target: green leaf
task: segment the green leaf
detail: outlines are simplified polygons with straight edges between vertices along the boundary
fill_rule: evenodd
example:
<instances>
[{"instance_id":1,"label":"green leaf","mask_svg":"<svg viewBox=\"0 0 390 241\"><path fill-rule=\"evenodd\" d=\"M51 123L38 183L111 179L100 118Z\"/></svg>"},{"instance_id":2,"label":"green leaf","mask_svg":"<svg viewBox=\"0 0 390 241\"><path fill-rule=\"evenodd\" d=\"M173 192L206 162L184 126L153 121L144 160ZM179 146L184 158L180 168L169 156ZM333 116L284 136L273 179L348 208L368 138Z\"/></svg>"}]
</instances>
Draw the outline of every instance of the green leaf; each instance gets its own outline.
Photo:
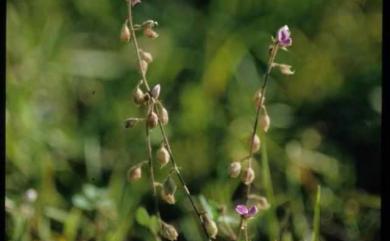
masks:
<instances>
[{"instance_id":1,"label":"green leaf","mask_svg":"<svg viewBox=\"0 0 390 241\"><path fill-rule=\"evenodd\" d=\"M147 227L149 227L150 222L150 217L148 213L145 208L141 207L137 209L136 214L136 221L141 225Z\"/></svg>"},{"instance_id":2,"label":"green leaf","mask_svg":"<svg viewBox=\"0 0 390 241\"><path fill-rule=\"evenodd\" d=\"M149 223L149 227L151 231L152 232L156 234L157 234L160 228L160 222L157 216L151 216L150 219Z\"/></svg>"},{"instance_id":3,"label":"green leaf","mask_svg":"<svg viewBox=\"0 0 390 241\"><path fill-rule=\"evenodd\" d=\"M77 194L72 197L72 199L73 205L83 210L89 210L87 211L93 210L93 206L91 202L86 198L83 196L79 194Z\"/></svg>"},{"instance_id":4,"label":"green leaf","mask_svg":"<svg viewBox=\"0 0 390 241\"><path fill-rule=\"evenodd\" d=\"M312 241L318 241L319 239L319 235L320 217L320 205L321 191L321 187L322 186L318 185L316 197L315 210L314 209L313 227L313 232Z\"/></svg>"}]
</instances>

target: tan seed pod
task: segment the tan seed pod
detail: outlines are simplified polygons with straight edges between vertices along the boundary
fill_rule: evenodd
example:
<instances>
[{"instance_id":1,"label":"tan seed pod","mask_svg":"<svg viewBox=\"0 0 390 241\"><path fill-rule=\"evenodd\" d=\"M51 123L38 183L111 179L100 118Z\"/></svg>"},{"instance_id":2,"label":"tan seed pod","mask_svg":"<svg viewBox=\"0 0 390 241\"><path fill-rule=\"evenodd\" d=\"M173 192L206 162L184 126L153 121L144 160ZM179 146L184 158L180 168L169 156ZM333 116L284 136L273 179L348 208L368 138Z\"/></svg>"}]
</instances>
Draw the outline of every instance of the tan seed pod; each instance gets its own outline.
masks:
<instances>
[{"instance_id":1,"label":"tan seed pod","mask_svg":"<svg viewBox=\"0 0 390 241\"><path fill-rule=\"evenodd\" d=\"M268 114L266 113L264 113L260 118L260 124L261 130L262 128L264 132L267 132L270 126L270 118Z\"/></svg>"},{"instance_id":2,"label":"tan seed pod","mask_svg":"<svg viewBox=\"0 0 390 241\"><path fill-rule=\"evenodd\" d=\"M167 149L163 146L161 146L158 150L156 154L156 157L159 162L161 166L162 167L166 165L169 161L170 159L170 155Z\"/></svg>"},{"instance_id":3,"label":"tan seed pod","mask_svg":"<svg viewBox=\"0 0 390 241\"><path fill-rule=\"evenodd\" d=\"M143 104L145 101L145 95L142 90L138 87L137 87L133 93L133 99L136 104Z\"/></svg>"},{"instance_id":4,"label":"tan seed pod","mask_svg":"<svg viewBox=\"0 0 390 241\"><path fill-rule=\"evenodd\" d=\"M153 128L157 126L158 124L158 117L154 111L153 111L151 112L150 112L149 116L148 114L147 123L149 128Z\"/></svg>"},{"instance_id":5,"label":"tan seed pod","mask_svg":"<svg viewBox=\"0 0 390 241\"><path fill-rule=\"evenodd\" d=\"M169 204L173 204L171 205L175 204L176 200L174 194L166 193L164 189L162 190L161 191L161 198L166 202Z\"/></svg>"},{"instance_id":6,"label":"tan seed pod","mask_svg":"<svg viewBox=\"0 0 390 241\"><path fill-rule=\"evenodd\" d=\"M248 168L244 170L241 177L242 182L246 185L248 185L252 183L254 181L255 177L255 173L253 169L252 168Z\"/></svg>"},{"instance_id":7,"label":"tan seed pod","mask_svg":"<svg viewBox=\"0 0 390 241\"><path fill-rule=\"evenodd\" d=\"M134 181L139 180L142 176L142 170L140 166L137 165L132 167L128 170L128 176L127 174L128 180L129 181Z\"/></svg>"},{"instance_id":8,"label":"tan seed pod","mask_svg":"<svg viewBox=\"0 0 390 241\"><path fill-rule=\"evenodd\" d=\"M153 57L152 57L151 53L143 51L143 50L138 51L140 52L140 57L141 55L142 60L145 60L147 63L151 63L153 61Z\"/></svg>"},{"instance_id":9,"label":"tan seed pod","mask_svg":"<svg viewBox=\"0 0 390 241\"><path fill-rule=\"evenodd\" d=\"M255 153L260 150L261 143L260 139L256 133L253 138L253 141L250 140L249 142L250 146L252 143L251 149L252 147L252 152Z\"/></svg>"},{"instance_id":10,"label":"tan seed pod","mask_svg":"<svg viewBox=\"0 0 390 241\"><path fill-rule=\"evenodd\" d=\"M241 171L241 163L237 161L233 162L232 162L229 167L229 176L233 178L235 178L239 176Z\"/></svg>"},{"instance_id":11,"label":"tan seed pod","mask_svg":"<svg viewBox=\"0 0 390 241\"><path fill-rule=\"evenodd\" d=\"M264 98L262 98L262 96L261 89L257 90L254 96L254 100L256 104L256 107L260 107L258 106L264 104L261 102L264 102Z\"/></svg>"},{"instance_id":12,"label":"tan seed pod","mask_svg":"<svg viewBox=\"0 0 390 241\"><path fill-rule=\"evenodd\" d=\"M218 233L218 229L216 224L213 220L209 218L207 214L206 214L202 216L203 218L205 227L208 234L211 238L215 239Z\"/></svg>"},{"instance_id":13,"label":"tan seed pod","mask_svg":"<svg viewBox=\"0 0 390 241\"><path fill-rule=\"evenodd\" d=\"M168 124L169 120L169 115L167 110L163 107L161 107L160 117L159 115L159 117L162 124L164 125Z\"/></svg>"},{"instance_id":14,"label":"tan seed pod","mask_svg":"<svg viewBox=\"0 0 390 241\"><path fill-rule=\"evenodd\" d=\"M131 37L131 33L127 25L127 20L123 25L121 30L120 39L125 42L129 42Z\"/></svg>"},{"instance_id":15,"label":"tan seed pod","mask_svg":"<svg viewBox=\"0 0 390 241\"><path fill-rule=\"evenodd\" d=\"M129 118L125 120L125 128L131 128L135 126L140 120L139 118Z\"/></svg>"},{"instance_id":16,"label":"tan seed pod","mask_svg":"<svg viewBox=\"0 0 390 241\"><path fill-rule=\"evenodd\" d=\"M145 75L148 69L148 64L145 60L141 60L140 63L140 69L141 73L143 73Z\"/></svg>"},{"instance_id":17,"label":"tan seed pod","mask_svg":"<svg viewBox=\"0 0 390 241\"><path fill-rule=\"evenodd\" d=\"M265 210L269 208L270 206L269 202L268 201L265 197L254 194L250 194L248 197L248 202L252 205L256 205L259 211L260 210Z\"/></svg>"},{"instance_id":18,"label":"tan seed pod","mask_svg":"<svg viewBox=\"0 0 390 241\"><path fill-rule=\"evenodd\" d=\"M159 35L158 33L154 31L151 27L146 27L144 30L144 34L146 37L154 39L158 37Z\"/></svg>"},{"instance_id":19,"label":"tan seed pod","mask_svg":"<svg viewBox=\"0 0 390 241\"><path fill-rule=\"evenodd\" d=\"M164 238L165 238L171 241L177 240L178 236L178 233L173 225L168 224L162 221L161 222L161 226L160 235Z\"/></svg>"}]
</instances>

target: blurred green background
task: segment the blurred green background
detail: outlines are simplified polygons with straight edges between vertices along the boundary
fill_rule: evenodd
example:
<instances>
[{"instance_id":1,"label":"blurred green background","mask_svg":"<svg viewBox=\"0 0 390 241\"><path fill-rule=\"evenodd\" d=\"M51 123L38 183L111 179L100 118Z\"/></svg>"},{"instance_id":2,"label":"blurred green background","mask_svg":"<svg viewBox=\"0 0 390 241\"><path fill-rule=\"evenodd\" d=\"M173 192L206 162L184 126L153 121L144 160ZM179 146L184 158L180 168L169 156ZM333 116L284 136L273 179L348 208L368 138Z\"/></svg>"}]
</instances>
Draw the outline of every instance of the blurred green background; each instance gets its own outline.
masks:
<instances>
[{"instance_id":1,"label":"blurred green background","mask_svg":"<svg viewBox=\"0 0 390 241\"><path fill-rule=\"evenodd\" d=\"M227 167L230 162L247 154L245 139L250 133L255 112L252 96L261 84L266 67L270 40L280 26L287 24L292 31L293 45L288 52L281 51L275 61L292 65L296 75L285 77L276 71L272 73L267 92L267 103L272 126L266 137L266 148L270 167L274 197L266 196L262 179L262 155L255 155L257 176L254 191L269 198L272 208L259 214L249 226L255 240L285 241L296 240L311 240L314 200L317 183L322 186L320 240L380 240L381 178L380 170L382 2L375 0L248 0L244 1L234 0L185 1L181 0L144 0L133 9L136 24L151 19L158 21L159 38L154 40L138 37L142 48L152 53L155 60L149 67L148 76L150 84L162 84L161 98L170 112L170 123L167 128L174 153L184 176L199 205L211 212L217 221L218 207L226 206L228 220L235 227L238 218L232 209L240 189L239 181L228 178ZM137 71L134 47L119 41L120 30L127 13L126 2L102 0L36 1L7 0L6 77L6 240L153 240L153 236L143 224L143 208L153 214L153 200L146 172L142 181L131 183L126 182L126 172L129 167L146 158L146 148L143 128L123 129L125 118L142 116L144 112L131 103L131 94L140 77ZM179 229L181 240L202 240L201 233L187 199L179 189L175 206L161 203L162 218ZM152 134L153 147L157 149L162 139L156 129ZM158 171L158 179L162 179L167 171Z\"/></svg>"}]
</instances>

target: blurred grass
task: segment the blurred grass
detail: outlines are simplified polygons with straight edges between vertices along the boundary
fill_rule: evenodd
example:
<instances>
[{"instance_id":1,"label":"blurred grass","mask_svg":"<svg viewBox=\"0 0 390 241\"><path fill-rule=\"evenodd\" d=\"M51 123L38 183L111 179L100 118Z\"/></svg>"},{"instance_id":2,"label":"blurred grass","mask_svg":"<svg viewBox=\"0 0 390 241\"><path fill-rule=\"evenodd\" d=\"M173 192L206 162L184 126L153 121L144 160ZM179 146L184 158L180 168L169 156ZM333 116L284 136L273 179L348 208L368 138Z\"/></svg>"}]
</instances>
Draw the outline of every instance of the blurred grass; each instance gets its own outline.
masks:
<instances>
[{"instance_id":1,"label":"blurred grass","mask_svg":"<svg viewBox=\"0 0 390 241\"><path fill-rule=\"evenodd\" d=\"M268 111L271 117L271 129L267 134L266 145L255 166L258 175L254 190L270 199L271 209L259 214L250 225L260 240L310 240L312 233L313 198L317 185L321 185L321 216L319 240L380 240L380 165L381 91L382 1L348 0L313 1L293 0L262 1L257 0L169 1L145 0L134 9L137 23L151 18L159 22L159 38L155 40L140 38L142 47L153 54L155 61L149 67L148 78L152 84L160 83L162 87L161 97L170 113L170 124L167 128L178 163L194 195L201 195L216 215L222 205L228 210L226 216L234 225L237 217L233 210L240 188L237 181L229 179L226 170L229 163L247 154L245 141L251 130L254 113L252 98L256 89L260 86L265 69L270 38L281 25L288 24L292 31L293 45L288 52L280 52L277 62L292 64L296 74L287 78L273 71L267 91ZM31 1L7 0L6 75L6 194L7 205L6 240L154 240L148 229L136 222L135 211L143 206L150 215L153 209L152 195L146 178L135 184L126 183L126 169L145 158L146 151L142 128L123 129L123 120L130 116L141 116L143 112L130 101L131 93L139 78L136 68L133 47L119 42L119 32L126 15L125 2L100 0L92 2L79 0L61 2L42 0ZM181 240L200 240L201 235L184 195L177 193L177 206L161 205L163 218L179 228ZM27 200L25 191L33 187L39 194L35 202ZM152 138L154 148L159 147L161 135L153 131ZM280 227L269 229L271 223L279 223ZM156 178L163 179L163 170Z\"/></svg>"}]
</instances>

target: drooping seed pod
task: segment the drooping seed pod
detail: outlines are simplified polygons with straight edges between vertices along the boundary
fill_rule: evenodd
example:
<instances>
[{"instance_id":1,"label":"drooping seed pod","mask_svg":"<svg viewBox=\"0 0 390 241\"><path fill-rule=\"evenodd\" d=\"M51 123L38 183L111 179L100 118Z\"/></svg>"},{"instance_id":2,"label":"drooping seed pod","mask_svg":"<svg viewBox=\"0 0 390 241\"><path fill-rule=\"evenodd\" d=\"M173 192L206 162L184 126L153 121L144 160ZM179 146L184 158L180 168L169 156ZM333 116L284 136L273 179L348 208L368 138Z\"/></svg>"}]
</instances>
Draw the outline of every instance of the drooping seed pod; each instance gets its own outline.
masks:
<instances>
[{"instance_id":1,"label":"drooping seed pod","mask_svg":"<svg viewBox=\"0 0 390 241\"><path fill-rule=\"evenodd\" d=\"M235 178L239 176L241 171L241 163L237 161L235 161L231 163L229 167L229 176L233 178Z\"/></svg>"},{"instance_id":2,"label":"drooping seed pod","mask_svg":"<svg viewBox=\"0 0 390 241\"><path fill-rule=\"evenodd\" d=\"M151 91L151 94L154 99L158 99L158 98L160 94L161 87L160 84L158 84L154 86Z\"/></svg>"},{"instance_id":3,"label":"drooping seed pod","mask_svg":"<svg viewBox=\"0 0 390 241\"><path fill-rule=\"evenodd\" d=\"M171 241L177 240L178 236L178 232L176 230L173 225L168 224L163 221L161 221L161 227L160 234L162 237Z\"/></svg>"},{"instance_id":4,"label":"drooping seed pod","mask_svg":"<svg viewBox=\"0 0 390 241\"><path fill-rule=\"evenodd\" d=\"M269 202L268 201L265 197L254 194L250 194L249 196L248 194L248 203L251 205L256 205L257 209L261 211L261 210L265 210L269 208L270 206Z\"/></svg>"},{"instance_id":5,"label":"drooping seed pod","mask_svg":"<svg viewBox=\"0 0 390 241\"><path fill-rule=\"evenodd\" d=\"M151 53L141 50L139 51L141 59L146 61L147 63L151 63L153 61L153 57L152 57Z\"/></svg>"},{"instance_id":6,"label":"drooping seed pod","mask_svg":"<svg viewBox=\"0 0 390 241\"><path fill-rule=\"evenodd\" d=\"M148 68L148 64L145 60L141 60L140 63L140 69L141 73L143 73L145 75L147 71Z\"/></svg>"},{"instance_id":7,"label":"drooping seed pod","mask_svg":"<svg viewBox=\"0 0 390 241\"><path fill-rule=\"evenodd\" d=\"M250 146L251 144L252 152L255 153L260 150L261 143L260 139L256 133L253 138L253 140L252 142L250 137L249 144Z\"/></svg>"},{"instance_id":8,"label":"drooping seed pod","mask_svg":"<svg viewBox=\"0 0 390 241\"><path fill-rule=\"evenodd\" d=\"M162 124L164 125L168 124L169 120L169 115L167 110L163 107L161 107L161 112L159 113L159 117Z\"/></svg>"},{"instance_id":9,"label":"drooping seed pod","mask_svg":"<svg viewBox=\"0 0 390 241\"><path fill-rule=\"evenodd\" d=\"M135 126L140 120L139 118L129 118L125 120L125 128L131 128Z\"/></svg>"},{"instance_id":10,"label":"drooping seed pod","mask_svg":"<svg viewBox=\"0 0 390 241\"><path fill-rule=\"evenodd\" d=\"M159 37L159 34L156 32L150 27L145 27L144 31L144 35L149 38L155 39L155 38Z\"/></svg>"},{"instance_id":11,"label":"drooping seed pod","mask_svg":"<svg viewBox=\"0 0 390 241\"><path fill-rule=\"evenodd\" d=\"M162 167L163 167L168 163L170 159L170 155L167 149L163 146L161 146L158 150L156 154L156 157L159 162L161 166Z\"/></svg>"},{"instance_id":12,"label":"drooping seed pod","mask_svg":"<svg viewBox=\"0 0 390 241\"><path fill-rule=\"evenodd\" d=\"M148 126L149 128L153 128L157 126L158 124L158 118L157 114L153 111L151 111L148 116L147 121Z\"/></svg>"},{"instance_id":13,"label":"drooping seed pod","mask_svg":"<svg viewBox=\"0 0 390 241\"><path fill-rule=\"evenodd\" d=\"M131 33L127 25L127 21L126 20L122 27L120 37L121 40L125 42L129 42L131 37Z\"/></svg>"},{"instance_id":14,"label":"drooping seed pod","mask_svg":"<svg viewBox=\"0 0 390 241\"><path fill-rule=\"evenodd\" d=\"M172 205L176 203L176 200L174 194L172 194L166 193L164 189L162 190L161 191L161 197L166 203L167 201L167 203Z\"/></svg>"},{"instance_id":15,"label":"drooping seed pod","mask_svg":"<svg viewBox=\"0 0 390 241\"><path fill-rule=\"evenodd\" d=\"M270 126L270 118L268 114L268 113L265 112L260 118L260 125L261 129L265 132L267 132Z\"/></svg>"},{"instance_id":16,"label":"drooping seed pod","mask_svg":"<svg viewBox=\"0 0 390 241\"><path fill-rule=\"evenodd\" d=\"M136 104L143 104L145 101L145 95L142 90L138 87L137 87L133 93L133 99Z\"/></svg>"},{"instance_id":17,"label":"drooping seed pod","mask_svg":"<svg viewBox=\"0 0 390 241\"><path fill-rule=\"evenodd\" d=\"M256 107L260 107L259 106L264 104L265 97L262 97L261 89L257 90L254 96L254 100L256 104Z\"/></svg>"},{"instance_id":18,"label":"drooping seed pod","mask_svg":"<svg viewBox=\"0 0 390 241\"><path fill-rule=\"evenodd\" d=\"M214 239L215 239L218 233L218 229L216 224L213 220L209 218L207 214L202 215L202 216L206 230L209 236L210 237Z\"/></svg>"},{"instance_id":19,"label":"drooping seed pod","mask_svg":"<svg viewBox=\"0 0 390 241\"><path fill-rule=\"evenodd\" d=\"M248 185L252 183L254 181L255 177L255 173L253 169L252 168L248 168L244 170L241 177L242 182L246 185Z\"/></svg>"},{"instance_id":20,"label":"drooping seed pod","mask_svg":"<svg viewBox=\"0 0 390 241\"><path fill-rule=\"evenodd\" d=\"M134 181L139 180L142 176L142 170L140 166L138 165L136 165L132 167L128 170L128 176L127 174L128 180L129 181Z\"/></svg>"}]
</instances>

